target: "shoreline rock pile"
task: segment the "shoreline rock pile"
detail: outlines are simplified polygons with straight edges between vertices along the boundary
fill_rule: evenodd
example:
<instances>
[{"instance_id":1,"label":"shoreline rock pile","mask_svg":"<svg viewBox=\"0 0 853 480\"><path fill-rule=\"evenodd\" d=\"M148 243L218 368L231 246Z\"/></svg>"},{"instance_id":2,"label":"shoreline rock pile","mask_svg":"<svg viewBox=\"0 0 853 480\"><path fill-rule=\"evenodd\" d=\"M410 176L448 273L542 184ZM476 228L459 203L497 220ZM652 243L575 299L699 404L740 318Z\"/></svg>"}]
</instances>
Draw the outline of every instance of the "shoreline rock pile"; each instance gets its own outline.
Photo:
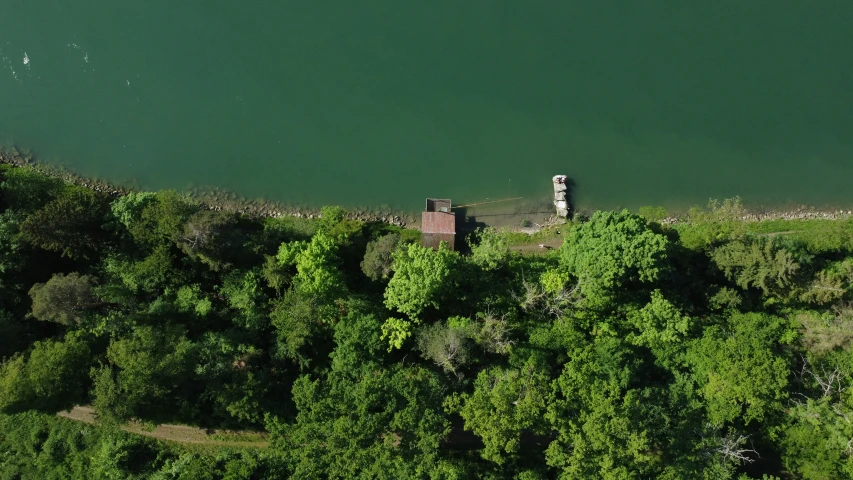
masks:
<instances>
[{"instance_id":1,"label":"shoreline rock pile","mask_svg":"<svg viewBox=\"0 0 853 480\"><path fill-rule=\"evenodd\" d=\"M554 204L556 208L557 216L563 218L567 218L569 211L568 203L566 198L567 188L566 182L567 176L565 175L555 175L552 179L554 190Z\"/></svg>"}]
</instances>

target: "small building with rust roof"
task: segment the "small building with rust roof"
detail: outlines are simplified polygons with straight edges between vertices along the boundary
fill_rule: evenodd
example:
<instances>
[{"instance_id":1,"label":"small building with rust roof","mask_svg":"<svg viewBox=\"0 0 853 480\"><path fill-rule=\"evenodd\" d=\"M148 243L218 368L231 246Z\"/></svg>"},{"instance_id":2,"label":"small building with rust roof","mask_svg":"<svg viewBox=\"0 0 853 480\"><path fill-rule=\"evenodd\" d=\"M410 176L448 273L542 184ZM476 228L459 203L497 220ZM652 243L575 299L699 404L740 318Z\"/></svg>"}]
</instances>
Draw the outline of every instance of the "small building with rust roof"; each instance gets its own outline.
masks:
<instances>
[{"instance_id":1,"label":"small building with rust roof","mask_svg":"<svg viewBox=\"0 0 853 480\"><path fill-rule=\"evenodd\" d=\"M456 218L455 213L451 211L451 199L434 199L428 198L426 201L426 207L422 215L421 229L422 233L422 245L432 248L437 249L442 241L447 242L451 250L455 248L456 223Z\"/></svg>"}]
</instances>

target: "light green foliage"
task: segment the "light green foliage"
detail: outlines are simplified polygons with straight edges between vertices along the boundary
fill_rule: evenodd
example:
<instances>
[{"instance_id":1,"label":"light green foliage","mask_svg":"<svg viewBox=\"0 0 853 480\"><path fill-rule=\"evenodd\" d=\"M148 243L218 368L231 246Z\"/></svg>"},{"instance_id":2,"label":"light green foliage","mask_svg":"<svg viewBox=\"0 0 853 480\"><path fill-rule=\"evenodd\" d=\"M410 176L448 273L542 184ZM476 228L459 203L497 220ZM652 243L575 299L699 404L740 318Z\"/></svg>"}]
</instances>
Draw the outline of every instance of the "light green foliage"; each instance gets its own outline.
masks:
<instances>
[{"instance_id":1,"label":"light green foliage","mask_svg":"<svg viewBox=\"0 0 853 480\"><path fill-rule=\"evenodd\" d=\"M481 454L485 459L504 464L507 456L518 454L521 446L521 433L527 430L543 434L546 430L543 416L547 407L550 379L545 371L531 359L519 369L494 367L481 371L476 379L473 394L465 394L449 403L450 410L458 410L465 421L465 428L474 432L483 440L485 447Z\"/></svg>"},{"instance_id":2,"label":"light green foliage","mask_svg":"<svg viewBox=\"0 0 853 480\"><path fill-rule=\"evenodd\" d=\"M259 349L250 344L235 331L227 331L223 333L213 332L206 332L198 344L198 362L195 368L196 374L212 378L217 378L228 375L234 370L235 364L247 361L260 353Z\"/></svg>"},{"instance_id":3,"label":"light green foliage","mask_svg":"<svg viewBox=\"0 0 853 480\"><path fill-rule=\"evenodd\" d=\"M425 326L418 332L417 341L417 347L423 357L433 362L449 373L459 374L459 368L466 365L469 359L468 323L459 321L468 319L452 319L445 323L437 323Z\"/></svg>"},{"instance_id":4,"label":"light green foliage","mask_svg":"<svg viewBox=\"0 0 853 480\"><path fill-rule=\"evenodd\" d=\"M643 217L650 222L659 222L668 216L668 213L665 208L660 206L656 207L648 206L643 206L638 209L639 215Z\"/></svg>"},{"instance_id":5,"label":"light green foliage","mask_svg":"<svg viewBox=\"0 0 853 480\"><path fill-rule=\"evenodd\" d=\"M741 240L731 242L712 251L711 256L713 260L729 279L735 281L738 286L744 289L752 287L760 288L765 295L772 293L782 294L791 288L795 276L800 269L800 265L795 259L793 254L786 249L778 247L774 241L766 239L756 239L747 241Z\"/></svg>"},{"instance_id":6,"label":"light green foliage","mask_svg":"<svg viewBox=\"0 0 853 480\"><path fill-rule=\"evenodd\" d=\"M800 360L799 372L795 377L797 391L789 411L788 422L781 437L782 459L787 469L802 478L812 480L831 478L850 478L853 474L853 457L850 450L850 440L853 436L853 424L849 421L853 413L853 358L848 351L837 350L819 356L805 355Z\"/></svg>"},{"instance_id":7,"label":"light green foliage","mask_svg":"<svg viewBox=\"0 0 853 480\"><path fill-rule=\"evenodd\" d=\"M591 307L605 307L612 301L620 288L636 282L651 282L656 280L665 266L666 253L668 245L666 237L650 230L644 218L625 211L619 212L596 212L588 223L581 224L573 229L560 250L562 265L573 275L579 279L583 296Z\"/></svg>"},{"instance_id":8,"label":"light green foliage","mask_svg":"<svg viewBox=\"0 0 853 480\"><path fill-rule=\"evenodd\" d=\"M410 244L394 252L394 274L385 290L385 306L390 309L395 309L415 319L428 307L438 308L443 295L452 290L456 282L456 267L459 257L457 253L443 246L435 250L416 244Z\"/></svg>"},{"instance_id":9,"label":"light green foliage","mask_svg":"<svg viewBox=\"0 0 853 480\"><path fill-rule=\"evenodd\" d=\"M52 413L73 407L74 403L86 400L87 375L91 361L91 352L88 344L81 335L70 334L62 341L47 340L36 342L26 355L17 355L0 366L0 411L7 413L24 411L30 409L39 410Z\"/></svg>"},{"instance_id":10,"label":"light green foliage","mask_svg":"<svg viewBox=\"0 0 853 480\"><path fill-rule=\"evenodd\" d=\"M74 258L88 258L103 247L106 236L101 227L105 221L108 205L105 198L89 190L75 188L60 196L26 218L20 225L21 238L35 246L48 250L60 253L64 256Z\"/></svg>"},{"instance_id":11,"label":"light green foliage","mask_svg":"<svg viewBox=\"0 0 853 480\"><path fill-rule=\"evenodd\" d=\"M345 219L347 212L342 206L325 206L321 208L320 219L318 223L319 228L327 231L333 228Z\"/></svg>"},{"instance_id":12,"label":"light green foliage","mask_svg":"<svg viewBox=\"0 0 853 480\"><path fill-rule=\"evenodd\" d=\"M514 329L506 315L499 316L491 312L478 312L476 319L469 324L467 330L471 339L487 352L504 355L510 353L516 341L512 334Z\"/></svg>"},{"instance_id":13,"label":"light green foliage","mask_svg":"<svg viewBox=\"0 0 853 480\"><path fill-rule=\"evenodd\" d=\"M256 270L245 272L236 271L225 277L223 284L219 290L226 298L230 306L239 312L239 316L233 317L234 322L247 328L257 330L262 328L267 324L266 301L262 289L261 276Z\"/></svg>"},{"instance_id":14,"label":"light green foliage","mask_svg":"<svg viewBox=\"0 0 853 480\"><path fill-rule=\"evenodd\" d=\"M172 455L171 448L162 444L158 445L152 440L122 432L103 429L50 415L30 412L16 415L0 415L0 430L4 431L0 439L0 448L4 453L4 459L0 466L0 478L39 479L100 479L139 480L151 478L162 462Z\"/></svg>"},{"instance_id":15,"label":"light green foliage","mask_svg":"<svg viewBox=\"0 0 853 480\"><path fill-rule=\"evenodd\" d=\"M721 203L716 199L710 199L706 210L696 207L689 209L689 223L680 223L675 227L680 235L681 243L687 248L699 250L710 246L720 241L741 238L747 230L746 222L742 221L746 211L739 197L726 199Z\"/></svg>"},{"instance_id":16,"label":"light green foliage","mask_svg":"<svg viewBox=\"0 0 853 480\"><path fill-rule=\"evenodd\" d=\"M491 227L478 230L475 235L477 241L469 242L471 249L470 261L475 265L485 270L494 270L506 264L510 254L508 238L506 232Z\"/></svg>"},{"instance_id":17,"label":"light green foliage","mask_svg":"<svg viewBox=\"0 0 853 480\"><path fill-rule=\"evenodd\" d=\"M705 330L703 337L692 346L688 354L688 362L692 367L702 395L705 399L711 422L718 425L740 419L746 423L763 420L766 415L779 411L786 396L789 369L787 360L779 351L779 344L788 337L785 321L779 318L763 314L732 314L724 328L710 327Z\"/></svg>"},{"instance_id":18,"label":"light green foliage","mask_svg":"<svg viewBox=\"0 0 853 480\"><path fill-rule=\"evenodd\" d=\"M297 274L293 279L294 288L298 289L303 294L316 297L321 302L328 303L345 294L346 290L344 279L339 267L340 263L337 253L338 248L333 238L321 231L313 236L310 242L292 242L282 244L277 255L278 262L283 265L296 265Z\"/></svg>"},{"instance_id":19,"label":"light green foliage","mask_svg":"<svg viewBox=\"0 0 853 480\"><path fill-rule=\"evenodd\" d=\"M561 472L562 478L601 478L614 480L624 478L651 478L656 470L656 460L649 428L661 420L647 397L651 392L628 387L640 367L624 344L614 338L601 338L594 343L575 348L559 379L554 382L552 397L548 400L546 418L557 433L557 439L550 444L546 452L547 463Z\"/></svg>"},{"instance_id":20,"label":"light green foliage","mask_svg":"<svg viewBox=\"0 0 853 480\"><path fill-rule=\"evenodd\" d=\"M181 311L188 312L192 312L201 317L207 316L210 312L212 308L212 301L202 293L199 285L193 285L191 286L182 286L177 292L176 304Z\"/></svg>"},{"instance_id":21,"label":"light green foliage","mask_svg":"<svg viewBox=\"0 0 853 480\"><path fill-rule=\"evenodd\" d=\"M664 345L683 341L690 327L691 322L690 318L682 314L677 308L664 298L660 290L656 290L652 293L650 302L640 310L630 312L627 318L634 331L629 334L627 338L630 343L656 348Z\"/></svg>"},{"instance_id":22,"label":"light green foliage","mask_svg":"<svg viewBox=\"0 0 853 480\"><path fill-rule=\"evenodd\" d=\"M91 371L95 383L93 403L100 418L124 421L134 417L156 418L167 416L170 410L167 406L176 386L188 381L192 376L196 348L178 329L146 326L137 326L130 336L112 340L107 351L108 364Z\"/></svg>"},{"instance_id":23,"label":"light green foliage","mask_svg":"<svg viewBox=\"0 0 853 480\"><path fill-rule=\"evenodd\" d=\"M742 304L743 300L741 294L735 289L727 287L721 287L714 295L709 298L709 306L714 309L725 310L737 309Z\"/></svg>"},{"instance_id":24,"label":"light green foliage","mask_svg":"<svg viewBox=\"0 0 853 480\"><path fill-rule=\"evenodd\" d=\"M295 423L289 424L271 418L267 425L275 447L287 453L294 468L292 479L327 478L331 479L374 478L380 479L421 478L431 472L438 460L440 442L450 431L450 425L442 412L442 383L435 374L421 367L403 367L398 365L386 370L368 363L360 365L357 370L344 372L334 370L321 380L302 375L294 384L292 393L298 412Z\"/></svg>"},{"instance_id":25,"label":"light green foliage","mask_svg":"<svg viewBox=\"0 0 853 480\"><path fill-rule=\"evenodd\" d=\"M156 201L156 194L153 192L132 192L118 198L111 203L111 210L114 217L130 231L140 219L143 211L147 206Z\"/></svg>"},{"instance_id":26,"label":"light green foliage","mask_svg":"<svg viewBox=\"0 0 853 480\"><path fill-rule=\"evenodd\" d=\"M391 317L385 320L385 321L381 328L382 334L381 338L383 341L387 339L389 352L394 349L401 349L404 343L412 334L412 323L408 321Z\"/></svg>"},{"instance_id":27,"label":"light green foliage","mask_svg":"<svg viewBox=\"0 0 853 480\"><path fill-rule=\"evenodd\" d=\"M376 281L387 279L392 272L393 253L400 246L401 238L399 234L389 234L381 237L368 243L364 257L361 266L362 272L370 279Z\"/></svg>"},{"instance_id":28,"label":"light green foliage","mask_svg":"<svg viewBox=\"0 0 853 480\"><path fill-rule=\"evenodd\" d=\"M801 296L802 300L817 304L828 304L839 300L847 296L853 287L853 259L848 258L842 261L832 263L822 270L817 273L808 287Z\"/></svg>"},{"instance_id":29,"label":"light green foliage","mask_svg":"<svg viewBox=\"0 0 853 480\"><path fill-rule=\"evenodd\" d=\"M150 254L140 261L134 261L122 256L111 256L106 258L103 264L105 271L113 278L115 282L134 293L146 292L153 293L162 289L172 281L181 279L173 267L173 255L168 245L159 245L154 247Z\"/></svg>"},{"instance_id":30,"label":"light green foliage","mask_svg":"<svg viewBox=\"0 0 853 480\"><path fill-rule=\"evenodd\" d=\"M49 321L67 325L78 323L82 320L86 311L98 306L97 300L93 292L92 279L88 276L72 273L67 275L61 274L56 274L44 284L35 284L30 290L29 294L32 299L32 313L35 318L44 321Z\"/></svg>"},{"instance_id":31,"label":"light green foliage","mask_svg":"<svg viewBox=\"0 0 853 480\"><path fill-rule=\"evenodd\" d=\"M758 222L743 222L743 227L746 232L757 236L764 235L770 235L783 236L792 241L802 243L811 254L830 254L834 252L853 252L853 218L847 219L825 219L765 220Z\"/></svg>"}]
</instances>

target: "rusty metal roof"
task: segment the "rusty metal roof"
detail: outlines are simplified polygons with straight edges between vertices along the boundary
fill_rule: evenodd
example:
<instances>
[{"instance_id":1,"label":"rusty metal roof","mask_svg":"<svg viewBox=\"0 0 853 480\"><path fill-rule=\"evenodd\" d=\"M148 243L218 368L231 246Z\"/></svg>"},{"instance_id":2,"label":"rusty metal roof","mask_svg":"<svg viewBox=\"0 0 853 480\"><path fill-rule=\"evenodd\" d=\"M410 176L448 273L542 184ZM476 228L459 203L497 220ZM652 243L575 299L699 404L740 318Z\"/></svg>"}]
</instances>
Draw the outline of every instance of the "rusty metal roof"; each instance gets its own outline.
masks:
<instances>
[{"instance_id":1,"label":"rusty metal roof","mask_svg":"<svg viewBox=\"0 0 853 480\"><path fill-rule=\"evenodd\" d=\"M446 242L451 250L455 250L455 234L442 234L426 233L422 235L421 244L426 247L432 248L438 250L441 242Z\"/></svg>"},{"instance_id":2,"label":"rusty metal roof","mask_svg":"<svg viewBox=\"0 0 853 480\"><path fill-rule=\"evenodd\" d=\"M421 227L422 233L456 234L456 222L455 213L433 212L423 212Z\"/></svg>"}]
</instances>

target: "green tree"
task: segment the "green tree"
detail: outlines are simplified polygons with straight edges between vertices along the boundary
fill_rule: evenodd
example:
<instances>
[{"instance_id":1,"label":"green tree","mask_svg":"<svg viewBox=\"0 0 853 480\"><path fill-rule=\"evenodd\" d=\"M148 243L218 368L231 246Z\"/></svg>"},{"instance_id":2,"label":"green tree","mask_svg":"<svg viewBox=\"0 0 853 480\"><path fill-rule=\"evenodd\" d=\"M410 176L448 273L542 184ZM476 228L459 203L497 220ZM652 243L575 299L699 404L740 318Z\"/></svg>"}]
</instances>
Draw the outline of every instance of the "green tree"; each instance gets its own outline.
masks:
<instances>
[{"instance_id":1,"label":"green tree","mask_svg":"<svg viewBox=\"0 0 853 480\"><path fill-rule=\"evenodd\" d=\"M425 326L418 332L417 341L417 347L423 357L432 361L449 373L460 374L459 369L467 364L469 360L470 343L466 329L468 320L455 318L445 323L437 323Z\"/></svg>"},{"instance_id":2,"label":"green tree","mask_svg":"<svg viewBox=\"0 0 853 480\"><path fill-rule=\"evenodd\" d=\"M112 202L110 206L113 216L130 231L135 228L137 223L141 220L142 212L146 207L157 201L157 194L153 192L132 192L121 196Z\"/></svg>"},{"instance_id":3,"label":"green tree","mask_svg":"<svg viewBox=\"0 0 853 480\"><path fill-rule=\"evenodd\" d=\"M19 224L23 216L12 211L0 212L0 306L12 307L17 303L18 297L17 293L24 288L21 274L27 265L27 257L25 248L18 236Z\"/></svg>"},{"instance_id":4,"label":"green tree","mask_svg":"<svg viewBox=\"0 0 853 480\"><path fill-rule=\"evenodd\" d=\"M850 421L853 416L853 358L848 350L839 349L820 356L809 354L803 356L794 376L795 390L779 443L782 448L782 459L787 469L808 480L831 478L853 478L853 456L851 452L851 439L853 435L853 425Z\"/></svg>"},{"instance_id":5,"label":"green tree","mask_svg":"<svg viewBox=\"0 0 853 480\"><path fill-rule=\"evenodd\" d=\"M102 227L106 219L108 204L105 198L93 191L80 188L75 188L48 203L44 207L30 215L20 224L21 237L26 241L45 250L54 251L71 258L88 258L102 248L108 238Z\"/></svg>"},{"instance_id":6,"label":"green tree","mask_svg":"<svg viewBox=\"0 0 853 480\"><path fill-rule=\"evenodd\" d=\"M269 324L268 311L268 303L262 288L261 276L255 269L247 272L236 271L226 276L219 291L227 300L230 306L239 313L233 319L234 323L251 330L260 331Z\"/></svg>"},{"instance_id":7,"label":"green tree","mask_svg":"<svg viewBox=\"0 0 853 480\"><path fill-rule=\"evenodd\" d=\"M333 238L320 231L313 236L310 242L293 242L281 244L277 257L280 264L288 266L295 265L297 273L293 280L293 286L305 295L312 296L322 303L327 304L344 295L346 291L346 286L340 268L340 261L337 255L337 246Z\"/></svg>"},{"instance_id":8,"label":"green tree","mask_svg":"<svg viewBox=\"0 0 853 480\"><path fill-rule=\"evenodd\" d=\"M560 250L562 264L570 274L578 278L583 296L591 307L605 307L613 301L619 290L633 283L655 281L666 267L665 261L667 254L668 242L666 237L651 230L643 218L625 211L619 212L596 212L589 221L574 228Z\"/></svg>"},{"instance_id":9,"label":"green tree","mask_svg":"<svg viewBox=\"0 0 853 480\"><path fill-rule=\"evenodd\" d=\"M297 290L289 290L275 305L270 317L277 334L277 348L275 354L281 358L287 358L295 361L303 368L307 368L318 351L329 334L329 327L318 312L316 303L313 297L304 294Z\"/></svg>"},{"instance_id":10,"label":"green tree","mask_svg":"<svg viewBox=\"0 0 853 480\"><path fill-rule=\"evenodd\" d=\"M473 236L475 241L469 241L471 252L470 261L475 265L485 270L495 270L504 265L508 262L510 254L508 239L505 231L501 231L491 227L480 229Z\"/></svg>"},{"instance_id":11,"label":"green tree","mask_svg":"<svg viewBox=\"0 0 853 480\"><path fill-rule=\"evenodd\" d=\"M630 327L625 337L627 341L633 344L650 348L657 360L658 364L670 369L676 369L682 364L687 342L687 335L693 324L692 319L684 314L664 297L658 289L652 293L650 302L639 310L630 310L626 316L627 323Z\"/></svg>"},{"instance_id":12,"label":"green tree","mask_svg":"<svg viewBox=\"0 0 853 480\"><path fill-rule=\"evenodd\" d=\"M5 166L0 166L0 180L0 188L2 203L4 207L29 214L38 210L67 191L68 187L63 181L26 168L13 168Z\"/></svg>"},{"instance_id":13,"label":"green tree","mask_svg":"<svg viewBox=\"0 0 853 480\"><path fill-rule=\"evenodd\" d=\"M548 464L560 470L562 478L655 478L659 470L659 459L652 448L654 425L663 420L655 402L651 401L654 390L631 388L632 381L643 366L630 348L617 338L601 337L593 343L575 347L570 353L570 359L559 378L553 383L552 394L547 404L546 418L557 433L557 438L549 445L546 454Z\"/></svg>"},{"instance_id":14,"label":"green tree","mask_svg":"<svg viewBox=\"0 0 853 480\"><path fill-rule=\"evenodd\" d=\"M135 260L122 255L112 255L106 258L103 264L104 269L108 274L114 285L129 290L134 296L143 293L152 294L160 292L170 285L183 283L181 272L174 268L174 256L169 245L158 245L152 249L150 253L141 260Z\"/></svg>"},{"instance_id":15,"label":"green tree","mask_svg":"<svg viewBox=\"0 0 853 480\"><path fill-rule=\"evenodd\" d=\"M334 370L321 380L302 375L293 385L293 399L299 412L295 423L289 424L272 418L268 422L273 447L285 453L294 467L292 479L328 478L333 479L366 478L389 479L426 477L439 463L439 449L442 439L450 432L450 425L442 412L442 385L435 374L424 368L395 366L387 370L366 362L355 370L343 372Z\"/></svg>"},{"instance_id":16,"label":"green tree","mask_svg":"<svg viewBox=\"0 0 853 480\"><path fill-rule=\"evenodd\" d=\"M766 295L773 294L783 294L791 287L800 268L800 264L796 260L794 254L786 249L780 247L772 240L758 238L753 240L737 240L726 244L713 250L711 256L713 260L729 279L734 281L739 287L746 289L753 287L759 288Z\"/></svg>"},{"instance_id":17,"label":"green tree","mask_svg":"<svg viewBox=\"0 0 853 480\"><path fill-rule=\"evenodd\" d=\"M395 252L393 265L394 273L385 290L385 304L387 308L397 310L415 319L428 307L438 308L442 297L453 289L456 283L455 270L459 255L445 246L435 250L416 244L410 244Z\"/></svg>"},{"instance_id":18,"label":"green tree","mask_svg":"<svg viewBox=\"0 0 853 480\"><path fill-rule=\"evenodd\" d=\"M140 325L134 328L130 336L114 339L106 352L109 363L91 371L94 381L93 402L99 417L108 420L125 421L133 417L152 419L168 417L178 404L177 388L186 388L193 378L193 367L196 357L196 346L183 336L183 332L175 327L153 327Z\"/></svg>"},{"instance_id":19,"label":"green tree","mask_svg":"<svg viewBox=\"0 0 853 480\"><path fill-rule=\"evenodd\" d=\"M67 325L79 323L83 319L85 312L101 306L93 291L92 278L78 273L56 274L44 284L35 284L30 290L29 294L32 299L32 312L34 317L43 321L49 321Z\"/></svg>"},{"instance_id":20,"label":"green tree","mask_svg":"<svg viewBox=\"0 0 853 480\"><path fill-rule=\"evenodd\" d=\"M80 334L68 334L63 341L47 340L36 342L26 355L18 354L0 367L0 411L7 413L36 410L52 413L71 408L76 402L84 402L87 397L87 374L93 359L89 344Z\"/></svg>"},{"instance_id":21,"label":"green tree","mask_svg":"<svg viewBox=\"0 0 853 480\"><path fill-rule=\"evenodd\" d=\"M183 231L177 237L177 243L181 250L191 258L196 259L209 266L212 270L217 271L229 266L227 259L227 250L232 247L232 234L235 228L236 220L234 214L218 211L202 210L190 215L183 227Z\"/></svg>"},{"instance_id":22,"label":"green tree","mask_svg":"<svg viewBox=\"0 0 853 480\"><path fill-rule=\"evenodd\" d=\"M701 393L705 400L710 420L713 424L720 425L740 419L745 423L762 420L769 414L780 411L783 401L787 396L786 387L788 383L789 366L786 358L780 351L780 342L791 340L785 320L765 314L752 313L731 315L724 328L713 326L705 329L703 337L697 340L688 353L687 360L692 368Z\"/></svg>"},{"instance_id":23,"label":"green tree","mask_svg":"<svg viewBox=\"0 0 853 480\"><path fill-rule=\"evenodd\" d=\"M361 264L361 270L370 279L376 281L387 279L392 274L393 254L401 244L401 238L399 234L388 234L368 243L365 255Z\"/></svg>"},{"instance_id":24,"label":"green tree","mask_svg":"<svg viewBox=\"0 0 853 480\"><path fill-rule=\"evenodd\" d=\"M498 367L491 367L481 372L475 381L473 393L464 395L447 403L452 411L458 410L465 422L465 430L471 430L483 440L485 447L480 453L484 458L499 463L505 463L506 456L516 455L520 452L522 432L527 431L543 434L548 430L544 418L550 391L550 380L546 371L531 359L519 369Z\"/></svg>"},{"instance_id":25,"label":"green tree","mask_svg":"<svg viewBox=\"0 0 853 480\"><path fill-rule=\"evenodd\" d=\"M177 192L170 190L156 193L154 201L147 199L141 202L143 206L138 215L138 220L131 222L128 228L135 240L139 243L148 245L167 244L178 241L183 235L185 222L199 210L199 206L189 201Z\"/></svg>"}]
</instances>

